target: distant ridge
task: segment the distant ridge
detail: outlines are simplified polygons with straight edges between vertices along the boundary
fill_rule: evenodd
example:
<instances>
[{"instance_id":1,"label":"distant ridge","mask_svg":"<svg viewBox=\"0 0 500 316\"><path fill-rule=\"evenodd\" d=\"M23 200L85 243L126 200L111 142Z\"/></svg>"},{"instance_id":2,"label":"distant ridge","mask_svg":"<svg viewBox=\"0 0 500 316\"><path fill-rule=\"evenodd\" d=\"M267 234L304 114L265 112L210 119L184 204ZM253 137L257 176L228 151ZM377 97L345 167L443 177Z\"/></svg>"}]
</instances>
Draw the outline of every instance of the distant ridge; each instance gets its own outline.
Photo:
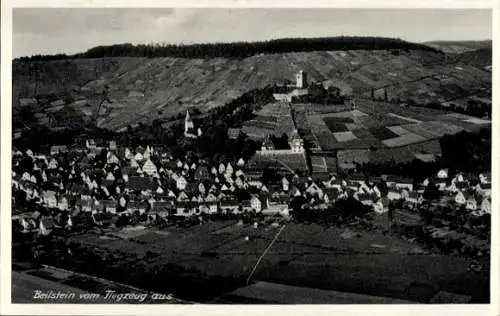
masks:
<instances>
[{"instance_id":1,"label":"distant ridge","mask_svg":"<svg viewBox=\"0 0 500 316\"><path fill-rule=\"evenodd\" d=\"M476 41L470 40L468 41L434 41L424 42L423 44L440 50L446 53L458 53L458 54L470 51L481 49L490 49L491 51L492 45L492 40L478 40Z\"/></svg>"},{"instance_id":2,"label":"distant ridge","mask_svg":"<svg viewBox=\"0 0 500 316\"><path fill-rule=\"evenodd\" d=\"M266 41L250 42L216 43L181 45L158 45L153 44L145 45L141 44L135 45L129 43L106 46L98 46L90 49L85 52L72 55L59 54L53 55L39 55L17 58L21 60L50 60L119 57L146 57L150 58L161 57L194 58L215 58L219 57L230 58L244 58L260 54L271 54L295 52L348 50L385 50L394 49L431 51L441 53L439 49L422 44L409 42L397 38L375 37L351 37L341 36L339 37L301 38L285 38Z\"/></svg>"}]
</instances>

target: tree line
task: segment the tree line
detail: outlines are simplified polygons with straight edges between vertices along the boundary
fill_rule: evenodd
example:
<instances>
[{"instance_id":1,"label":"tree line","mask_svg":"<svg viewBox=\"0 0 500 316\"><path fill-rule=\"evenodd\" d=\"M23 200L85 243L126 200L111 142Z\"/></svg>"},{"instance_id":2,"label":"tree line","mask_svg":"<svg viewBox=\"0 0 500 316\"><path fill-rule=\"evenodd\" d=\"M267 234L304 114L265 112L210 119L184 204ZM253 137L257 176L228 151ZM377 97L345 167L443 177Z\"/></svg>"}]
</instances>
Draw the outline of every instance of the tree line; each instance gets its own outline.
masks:
<instances>
[{"instance_id":1,"label":"tree line","mask_svg":"<svg viewBox=\"0 0 500 316\"><path fill-rule=\"evenodd\" d=\"M285 38L266 41L250 42L216 43L194 44L187 45L165 44L141 44L135 45L129 43L105 46L98 46L90 49L85 52L72 55L61 54L53 55L36 55L29 57L21 57L20 60L54 60L84 58L125 57L145 57L149 58L160 57L195 58L215 58L219 57L232 58L244 58L260 54L270 54L294 52L319 51L342 50L392 50L396 49L407 50L419 50L437 52L442 52L424 44L408 42L397 38L348 36L340 36L338 37L300 38Z\"/></svg>"}]
</instances>

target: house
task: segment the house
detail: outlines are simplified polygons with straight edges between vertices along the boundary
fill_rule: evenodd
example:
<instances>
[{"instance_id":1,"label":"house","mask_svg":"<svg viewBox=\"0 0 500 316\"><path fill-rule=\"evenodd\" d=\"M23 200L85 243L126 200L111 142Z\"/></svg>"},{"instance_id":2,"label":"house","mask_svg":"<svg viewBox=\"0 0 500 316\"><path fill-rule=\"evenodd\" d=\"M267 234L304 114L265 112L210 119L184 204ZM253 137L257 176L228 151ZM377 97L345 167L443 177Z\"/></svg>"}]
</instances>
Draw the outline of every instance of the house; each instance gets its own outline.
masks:
<instances>
[{"instance_id":1,"label":"house","mask_svg":"<svg viewBox=\"0 0 500 316\"><path fill-rule=\"evenodd\" d=\"M24 107L25 106L32 106L37 104L37 99L33 98L20 98L19 100L19 104Z\"/></svg>"},{"instance_id":2,"label":"house","mask_svg":"<svg viewBox=\"0 0 500 316\"><path fill-rule=\"evenodd\" d=\"M216 200L212 201L208 201L206 200L200 205L206 207L206 209L200 211L210 214L214 214L218 212L218 203Z\"/></svg>"},{"instance_id":3,"label":"house","mask_svg":"<svg viewBox=\"0 0 500 316\"><path fill-rule=\"evenodd\" d=\"M151 179L152 178L146 177L134 176L130 176L129 178L128 176L128 181L126 183L126 190L129 191L149 191L153 189L153 185L154 185Z\"/></svg>"},{"instance_id":4,"label":"house","mask_svg":"<svg viewBox=\"0 0 500 316\"><path fill-rule=\"evenodd\" d=\"M372 205L375 213L380 214L386 213L388 210L389 200L386 198L381 198L383 199L379 199Z\"/></svg>"},{"instance_id":5,"label":"house","mask_svg":"<svg viewBox=\"0 0 500 316\"><path fill-rule=\"evenodd\" d=\"M115 214L117 210L116 209L117 205L117 201L113 200L100 200L99 202L99 206L103 212L107 212Z\"/></svg>"},{"instance_id":6,"label":"house","mask_svg":"<svg viewBox=\"0 0 500 316\"><path fill-rule=\"evenodd\" d=\"M150 160L152 159L147 159L145 163L143 164L142 169L143 172L151 176L154 175L156 175L158 172L156 165Z\"/></svg>"},{"instance_id":7,"label":"house","mask_svg":"<svg viewBox=\"0 0 500 316\"><path fill-rule=\"evenodd\" d=\"M201 181L205 180L210 179L210 174L208 169L207 166L203 165L200 165L196 170L194 173L194 179L197 181Z\"/></svg>"},{"instance_id":8,"label":"house","mask_svg":"<svg viewBox=\"0 0 500 316\"><path fill-rule=\"evenodd\" d=\"M228 162L227 166L226 167L225 172L226 176L232 176L234 171L233 167L232 167L231 163Z\"/></svg>"},{"instance_id":9,"label":"house","mask_svg":"<svg viewBox=\"0 0 500 316\"><path fill-rule=\"evenodd\" d=\"M49 208L53 208L57 207L57 201L56 192L55 192L51 190L47 190L42 193L42 200L47 207Z\"/></svg>"},{"instance_id":10,"label":"house","mask_svg":"<svg viewBox=\"0 0 500 316\"><path fill-rule=\"evenodd\" d=\"M483 183L479 183L476 187L476 191L483 195L483 196L487 197L491 196L491 183L485 182Z\"/></svg>"},{"instance_id":11,"label":"house","mask_svg":"<svg viewBox=\"0 0 500 316\"><path fill-rule=\"evenodd\" d=\"M490 198L483 198L483 200L481 204L480 208L482 212L482 214L491 214L491 202Z\"/></svg>"},{"instance_id":12,"label":"house","mask_svg":"<svg viewBox=\"0 0 500 316\"><path fill-rule=\"evenodd\" d=\"M221 174L225 173L225 169L226 169L223 163L220 163L218 169L219 174Z\"/></svg>"},{"instance_id":13,"label":"house","mask_svg":"<svg viewBox=\"0 0 500 316\"><path fill-rule=\"evenodd\" d=\"M94 203L92 200L88 199L79 199L76 203L76 208L82 210L80 211L91 212L94 208Z\"/></svg>"},{"instance_id":14,"label":"house","mask_svg":"<svg viewBox=\"0 0 500 316\"><path fill-rule=\"evenodd\" d=\"M476 201L475 197L471 194L466 196L466 209L473 211L475 211L478 207L477 201Z\"/></svg>"},{"instance_id":15,"label":"house","mask_svg":"<svg viewBox=\"0 0 500 316\"><path fill-rule=\"evenodd\" d=\"M418 192L414 191L410 191L406 197L405 196L405 200L408 204L409 203L416 205L421 203L422 201L422 196L419 195Z\"/></svg>"},{"instance_id":16,"label":"house","mask_svg":"<svg viewBox=\"0 0 500 316\"><path fill-rule=\"evenodd\" d=\"M69 207L68 198L65 196L61 196L58 201L57 208L58 208L63 211L65 211L69 209Z\"/></svg>"},{"instance_id":17,"label":"house","mask_svg":"<svg viewBox=\"0 0 500 316\"><path fill-rule=\"evenodd\" d=\"M176 185L177 189L181 191L185 189L187 185L187 181L185 177L183 176L181 176L176 179Z\"/></svg>"},{"instance_id":18,"label":"house","mask_svg":"<svg viewBox=\"0 0 500 316\"><path fill-rule=\"evenodd\" d=\"M127 213L133 213L137 211L141 214L145 213L148 207L147 203L146 202L136 201L129 201L126 207L127 209Z\"/></svg>"},{"instance_id":19,"label":"house","mask_svg":"<svg viewBox=\"0 0 500 316\"><path fill-rule=\"evenodd\" d=\"M238 210L240 203L236 200L231 200L227 199L221 201L219 207L222 213L231 213Z\"/></svg>"},{"instance_id":20,"label":"house","mask_svg":"<svg viewBox=\"0 0 500 316\"><path fill-rule=\"evenodd\" d=\"M466 204L466 199L463 192L459 191L458 191L455 196L454 201L455 199L455 203L462 205Z\"/></svg>"},{"instance_id":21,"label":"house","mask_svg":"<svg viewBox=\"0 0 500 316\"><path fill-rule=\"evenodd\" d=\"M111 150L117 150L117 146L116 141L112 141L114 140L108 142L108 149Z\"/></svg>"},{"instance_id":22,"label":"house","mask_svg":"<svg viewBox=\"0 0 500 316\"><path fill-rule=\"evenodd\" d=\"M107 163L110 164L120 164L120 161L118 157L113 153L108 152L107 159Z\"/></svg>"},{"instance_id":23,"label":"house","mask_svg":"<svg viewBox=\"0 0 500 316\"><path fill-rule=\"evenodd\" d=\"M260 212L267 208L268 207L267 203L267 199L262 195L261 196L255 195L253 195L250 200L251 208L255 210L256 212Z\"/></svg>"},{"instance_id":24,"label":"house","mask_svg":"<svg viewBox=\"0 0 500 316\"><path fill-rule=\"evenodd\" d=\"M68 150L67 146L63 145L59 145L57 146L55 145L50 148L50 154L52 155L56 155L60 153L64 153L68 151Z\"/></svg>"},{"instance_id":25,"label":"house","mask_svg":"<svg viewBox=\"0 0 500 316\"><path fill-rule=\"evenodd\" d=\"M437 174L437 178L440 179L447 179L448 177L448 169L441 169Z\"/></svg>"},{"instance_id":26,"label":"house","mask_svg":"<svg viewBox=\"0 0 500 316\"><path fill-rule=\"evenodd\" d=\"M326 204L330 204L333 203L341 197L341 190L340 190L336 188L327 188L323 189L323 199Z\"/></svg>"},{"instance_id":27,"label":"house","mask_svg":"<svg viewBox=\"0 0 500 316\"><path fill-rule=\"evenodd\" d=\"M355 195L355 199L356 197L361 203L365 205L370 206L373 204L373 198L370 194L366 194L362 193L364 194L359 194Z\"/></svg>"},{"instance_id":28,"label":"house","mask_svg":"<svg viewBox=\"0 0 500 316\"><path fill-rule=\"evenodd\" d=\"M142 161L144 158L143 154L139 151L134 155L134 160L138 161Z\"/></svg>"},{"instance_id":29,"label":"house","mask_svg":"<svg viewBox=\"0 0 500 316\"><path fill-rule=\"evenodd\" d=\"M164 218L171 215L175 215L176 209L173 203L168 201L155 201L157 202L152 203L152 207L151 212L158 215L159 216Z\"/></svg>"},{"instance_id":30,"label":"house","mask_svg":"<svg viewBox=\"0 0 500 316\"><path fill-rule=\"evenodd\" d=\"M86 140L86 148L89 149L95 149L97 147L96 143L94 139L88 139L90 140Z\"/></svg>"},{"instance_id":31,"label":"house","mask_svg":"<svg viewBox=\"0 0 500 316\"><path fill-rule=\"evenodd\" d=\"M57 169L58 167L58 163L56 159L54 158L52 158L49 163L48 166L49 169Z\"/></svg>"},{"instance_id":32,"label":"house","mask_svg":"<svg viewBox=\"0 0 500 316\"><path fill-rule=\"evenodd\" d=\"M55 227L55 225L54 221L52 217L44 216L43 215L40 219L39 224L39 233L42 235L48 235L52 232Z\"/></svg>"},{"instance_id":33,"label":"house","mask_svg":"<svg viewBox=\"0 0 500 316\"><path fill-rule=\"evenodd\" d=\"M491 173L483 173L479 174L479 177L480 183L491 183Z\"/></svg>"}]
</instances>

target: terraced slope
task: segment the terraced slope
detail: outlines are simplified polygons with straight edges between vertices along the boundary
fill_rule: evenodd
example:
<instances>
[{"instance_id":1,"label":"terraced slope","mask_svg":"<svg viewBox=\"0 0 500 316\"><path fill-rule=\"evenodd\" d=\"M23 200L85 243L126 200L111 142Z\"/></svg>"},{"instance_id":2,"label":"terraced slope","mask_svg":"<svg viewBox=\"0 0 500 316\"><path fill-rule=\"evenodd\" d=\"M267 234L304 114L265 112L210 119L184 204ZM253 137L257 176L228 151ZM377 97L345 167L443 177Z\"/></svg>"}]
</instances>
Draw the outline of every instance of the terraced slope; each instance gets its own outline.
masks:
<instances>
[{"instance_id":1,"label":"terraced slope","mask_svg":"<svg viewBox=\"0 0 500 316\"><path fill-rule=\"evenodd\" d=\"M261 55L240 59L216 58L208 59L158 58L123 58L79 59L37 62L15 61L13 67L13 105L18 107L20 98L27 98L42 93L54 93L56 97L68 94L81 102L67 104L90 114L98 108L104 88L109 89L109 102L105 102L99 112L98 125L117 130L132 124L151 121L156 118L166 118L185 112L186 108L196 107L203 111L222 105L249 90L275 83L279 80L294 78L294 73L301 69L307 72L310 80L326 82L340 87L347 93L369 96L374 88L376 96L382 95L385 88L390 99L403 99L411 98L422 103L461 99L491 88L491 74L484 69L469 65L446 63L442 54L419 51L375 51L357 50L353 51L323 51Z\"/></svg>"}]
</instances>

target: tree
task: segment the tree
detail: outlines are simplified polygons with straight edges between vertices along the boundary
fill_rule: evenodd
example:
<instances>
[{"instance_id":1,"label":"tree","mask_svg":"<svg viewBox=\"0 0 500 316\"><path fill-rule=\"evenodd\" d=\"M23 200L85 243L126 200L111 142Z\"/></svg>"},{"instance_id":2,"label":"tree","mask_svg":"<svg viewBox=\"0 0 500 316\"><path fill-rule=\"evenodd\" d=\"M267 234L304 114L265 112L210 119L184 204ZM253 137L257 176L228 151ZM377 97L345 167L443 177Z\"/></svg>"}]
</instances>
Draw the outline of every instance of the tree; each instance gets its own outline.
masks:
<instances>
[{"instance_id":1,"label":"tree","mask_svg":"<svg viewBox=\"0 0 500 316\"><path fill-rule=\"evenodd\" d=\"M122 227L130 224L130 220L129 217L123 214L121 215L120 215L115 224L116 227Z\"/></svg>"},{"instance_id":2,"label":"tree","mask_svg":"<svg viewBox=\"0 0 500 316\"><path fill-rule=\"evenodd\" d=\"M429 182L423 193L423 198L427 199L428 200L437 200L440 196L441 194L436 184L431 181L429 181Z\"/></svg>"}]
</instances>

